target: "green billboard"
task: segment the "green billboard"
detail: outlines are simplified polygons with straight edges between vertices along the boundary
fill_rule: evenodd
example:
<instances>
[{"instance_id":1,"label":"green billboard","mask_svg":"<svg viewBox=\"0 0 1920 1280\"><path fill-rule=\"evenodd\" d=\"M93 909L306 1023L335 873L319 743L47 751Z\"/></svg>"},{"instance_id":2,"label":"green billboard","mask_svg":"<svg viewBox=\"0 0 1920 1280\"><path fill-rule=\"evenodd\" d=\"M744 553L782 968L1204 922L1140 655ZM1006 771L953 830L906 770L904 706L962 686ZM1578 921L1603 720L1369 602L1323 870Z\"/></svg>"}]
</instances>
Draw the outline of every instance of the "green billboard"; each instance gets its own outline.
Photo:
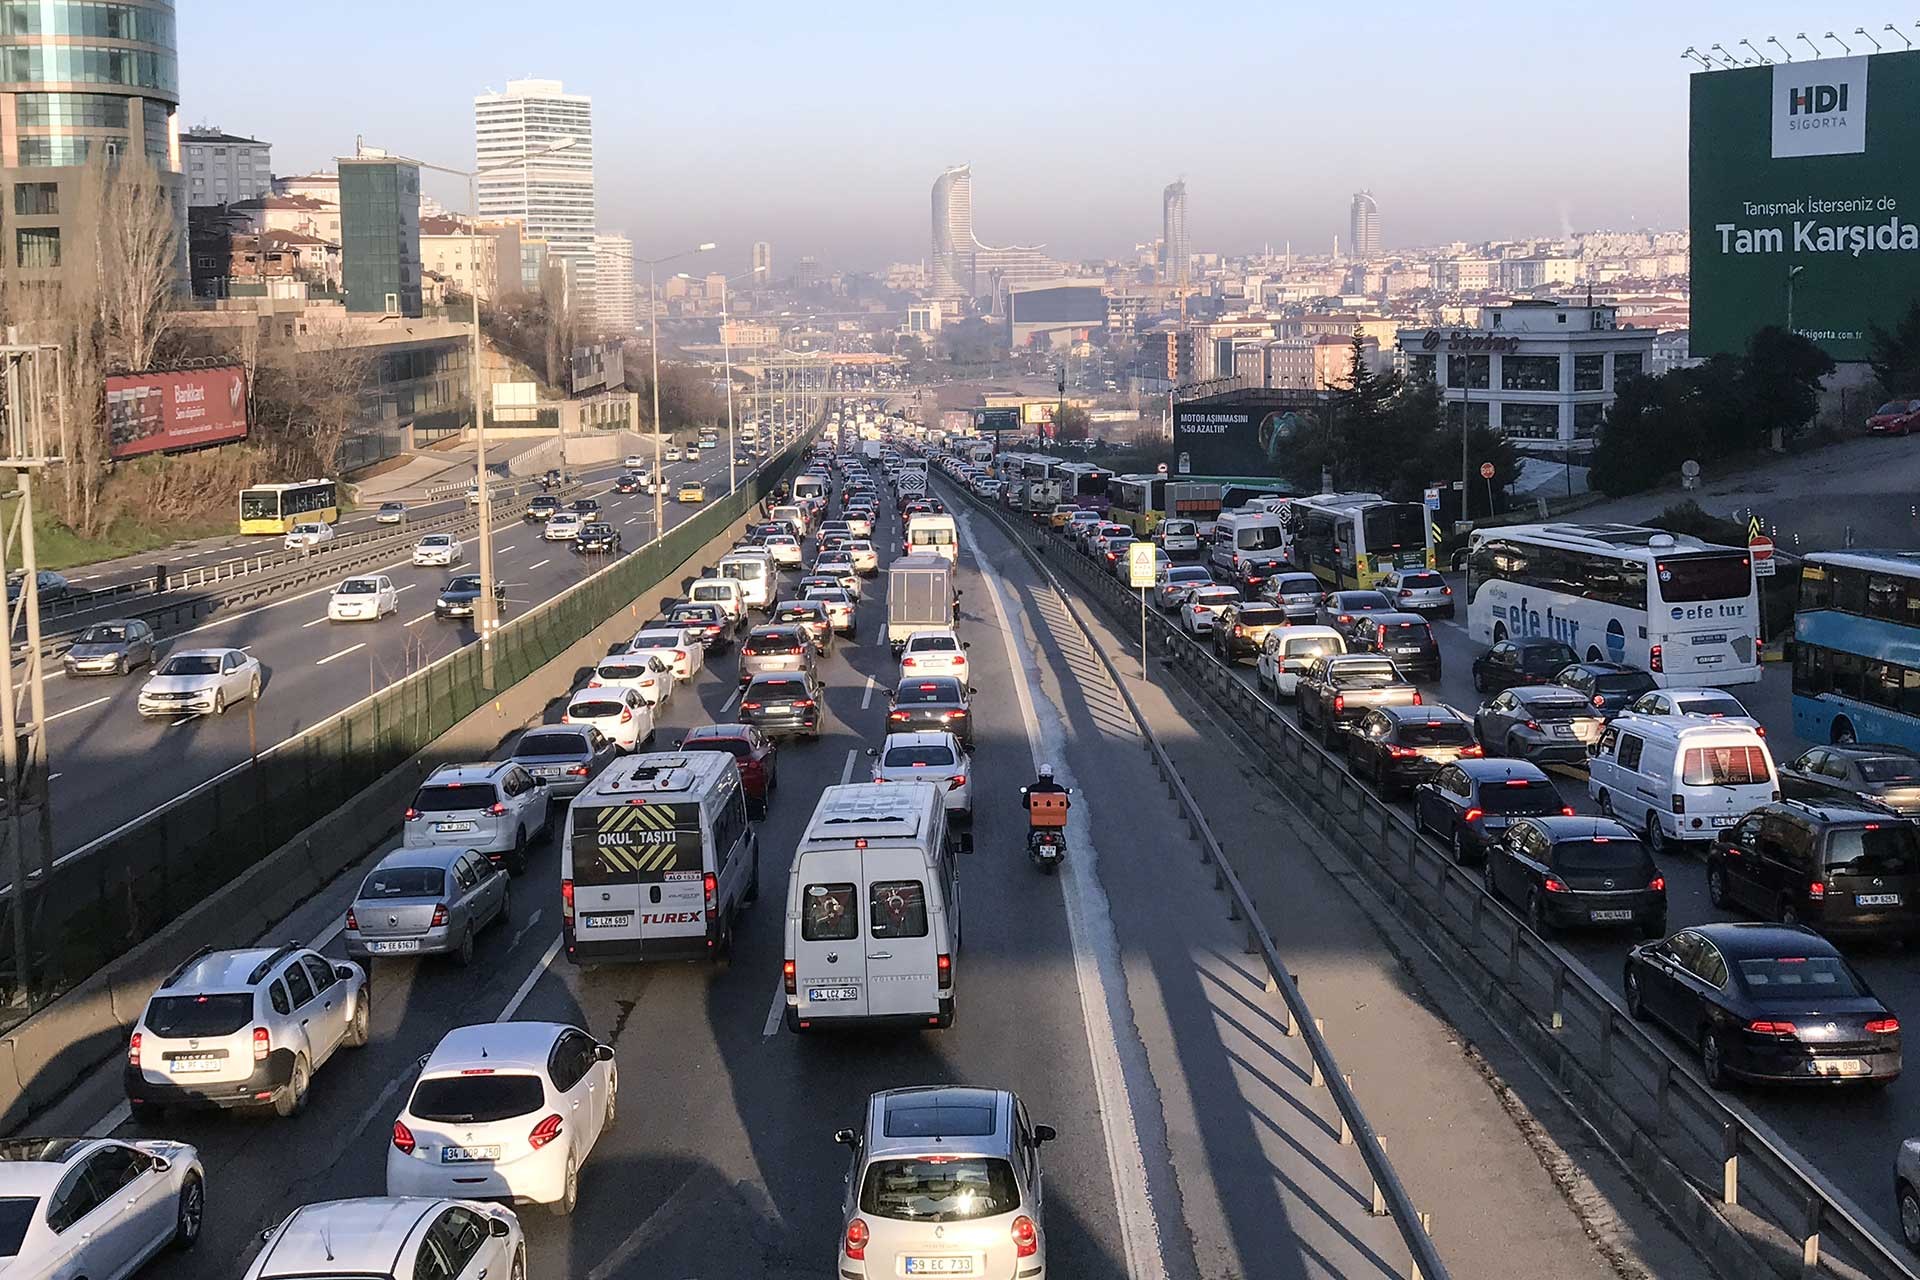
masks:
<instances>
[{"instance_id":1,"label":"green billboard","mask_svg":"<svg viewBox=\"0 0 1920 1280\"><path fill-rule=\"evenodd\" d=\"M1892 327L1920 289L1920 50L1696 73L1692 78L1690 168L1692 355L1739 352L1755 330L1768 325L1791 327L1843 362L1867 359L1869 326Z\"/></svg>"}]
</instances>

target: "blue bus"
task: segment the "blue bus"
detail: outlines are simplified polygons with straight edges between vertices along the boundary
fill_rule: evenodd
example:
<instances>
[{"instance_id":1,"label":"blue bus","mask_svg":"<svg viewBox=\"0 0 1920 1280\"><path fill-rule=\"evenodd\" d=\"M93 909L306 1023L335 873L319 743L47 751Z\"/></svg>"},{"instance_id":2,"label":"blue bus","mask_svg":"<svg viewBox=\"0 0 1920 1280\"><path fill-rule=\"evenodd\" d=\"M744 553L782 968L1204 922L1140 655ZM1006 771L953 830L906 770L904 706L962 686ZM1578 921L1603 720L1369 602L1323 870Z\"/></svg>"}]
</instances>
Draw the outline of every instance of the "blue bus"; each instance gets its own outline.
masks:
<instances>
[{"instance_id":1,"label":"blue bus","mask_svg":"<svg viewBox=\"0 0 1920 1280\"><path fill-rule=\"evenodd\" d=\"M1794 628L1793 711L1795 734L1813 743L1884 743L1920 751L1920 551L1849 550L1813 553L1805 558Z\"/></svg>"}]
</instances>

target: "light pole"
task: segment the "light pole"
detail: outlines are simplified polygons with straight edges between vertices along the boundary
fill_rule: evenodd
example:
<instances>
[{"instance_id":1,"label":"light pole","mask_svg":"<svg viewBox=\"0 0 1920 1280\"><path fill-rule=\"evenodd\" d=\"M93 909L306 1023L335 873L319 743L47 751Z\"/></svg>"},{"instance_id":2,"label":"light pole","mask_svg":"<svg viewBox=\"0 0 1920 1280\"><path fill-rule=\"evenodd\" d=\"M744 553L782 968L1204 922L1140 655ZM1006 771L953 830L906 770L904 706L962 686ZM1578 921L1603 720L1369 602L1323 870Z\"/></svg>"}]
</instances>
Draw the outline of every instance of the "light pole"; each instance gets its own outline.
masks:
<instances>
[{"instance_id":1,"label":"light pole","mask_svg":"<svg viewBox=\"0 0 1920 1280\"><path fill-rule=\"evenodd\" d=\"M1789 267L1786 278L1786 328L1789 335L1793 334L1794 286L1795 279L1806 270L1803 264Z\"/></svg>"},{"instance_id":2,"label":"light pole","mask_svg":"<svg viewBox=\"0 0 1920 1280\"><path fill-rule=\"evenodd\" d=\"M654 473L655 523L654 540L660 539L664 532L664 479L661 438L663 426L660 415L658 314L660 306L657 290L657 266L709 251L716 247L714 242L703 242L694 248L651 259L641 259L649 269L649 299L651 330L652 416L655 463Z\"/></svg>"},{"instance_id":3,"label":"light pole","mask_svg":"<svg viewBox=\"0 0 1920 1280\"><path fill-rule=\"evenodd\" d=\"M756 270L723 279L721 289L721 332L726 385L728 428L729 495L737 488L736 466L735 416L731 370L728 305L728 286L735 281L751 277L758 278L761 273Z\"/></svg>"}]
</instances>

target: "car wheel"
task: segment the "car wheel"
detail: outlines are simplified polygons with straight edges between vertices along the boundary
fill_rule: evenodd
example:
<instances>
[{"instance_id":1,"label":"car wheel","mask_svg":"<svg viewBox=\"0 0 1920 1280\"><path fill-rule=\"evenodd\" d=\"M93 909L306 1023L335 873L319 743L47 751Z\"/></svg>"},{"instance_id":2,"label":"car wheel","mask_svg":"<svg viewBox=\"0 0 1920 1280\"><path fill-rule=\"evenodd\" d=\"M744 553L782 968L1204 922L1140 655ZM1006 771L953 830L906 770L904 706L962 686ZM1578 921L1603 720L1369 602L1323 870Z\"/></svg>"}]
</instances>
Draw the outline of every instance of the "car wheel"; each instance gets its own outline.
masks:
<instances>
[{"instance_id":1,"label":"car wheel","mask_svg":"<svg viewBox=\"0 0 1920 1280\"><path fill-rule=\"evenodd\" d=\"M1710 862L1706 872L1707 892L1711 905L1718 909L1725 909L1728 905L1728 895L1726 889L1724 869L1720 864Z\"/></svg>"},{"instance_id":2,"label":"car wheel","mask_svg":"<svg viewBox=\"0 0 1920 1280\"><path fill-rule=\"evenodd\" d=\"M472 965L475 955L475 942L474 931L470 924L463 932L459 945L454 954L455 963L462 968L466 968Z\"/></svg>"},{"instance_id":3,"label":"car wheel","mask_svg":"<svg viewBox=\"0 0 1920 1280\"><path fill-rule=\"evenodd\" d=\"M760 895L759 879L760 875L760 862L756 843L753 860L750 870L747 888L742 900L745 905L752 905L757 903Z\"/></svg>"},{"instance_id":4,"label":"car wheel","mask_svg":"<svg viewBox=\"0 0 1920 1280\"><path fill-rule=\"evenodd\" d=\"M1551 925L1547 917L1543 898L1539 889L1535 888L1529 891L1526 903L1526 912L1529 925L1536 934L1544 938L1551 932Z\"/></svg>"},{"instance_id":5,"label":"car wheel","mask_svg":"<svg viewBox=\"0 0 1920 1280\"><path fill-rule=\"evenodd\" d=\"M616 1126L618 1115L618 1082L617 1073L609 1076L606 1094L606 1104L602 1124L602 1132L612 1131Z\"/></svg>"},{"instance_id":6,"label":"car wheel","mask_svg":"<svg viewBox=\"0 0 1920 1280\"><path fill-rule=\"evenodd\" d=\"M1657 857L1666 853L1666 844L1664 834L1658 819L1654 812L1650 809L1643 824L1643 833L1644 843L1649 852Z\"/></svg>"},{"instance_id":7,"label":"car wheel","mask_svg":"<svg viewBox=\"0 0 1920 1280\"><path fill-rule=\"evenodd\" d=\"M1482 670L1477 666L1472 670L1472 684L1475 691L1481 693L1487 692L1487 684Z\"/></svg>"},{"instance_id":8,"label":"car wheel","mask_svg":"<svg viewBox=\"0 0 1920 1280\"><path fill-rule=\"evenodd\" d=\"M552 1216L566 1217L572 1214L577 1204L578 1186L577 1165L571 1154L566 1162L562 1195L560 1199L550 1203L547 1207Z\"/></svg>"},{"instance_id":9,"label":"car wheel","mask_svg":"<svg viewBox=\"0 0 1920 1280\"><path fill-rule=\"evenodd\" d=\"M1509 734L1503 742L1501 754L1508 757L1526 759L1524 748L1519 745L1517 739L1513 734Z\"/></svg>"},{"instance_id":10,"label":"car wheel","mask_svg":"<svg viewBox=\"0 0 1920 1280\"><path fill-rule=\"evenodd\" d=\"M495 916L493 923L504 926L511 921L511 882L504 887L500 904Z\"/></svg>"},{"instance_id":11,"label":"car wheel","mask_svg":"<svg viewBox=\"0 0 1920 1280\"><path fill-rule=\"evenodd\" d=\"M1920 1194L1911 1186L1902 1181L1898 1190L1898 1208L1902 1236L1910 1249L1920 1250Z\"/></svg>"},{"instance_id":12,"label":"car wheel","mask_svg":"<svg viewBox=\"0 0 1920 1280\"><path fill-rule=\"evenodd\" d=\"M1482 877L1483 887L1488 897L1498 901L1500 896L1495 879L1490 857L1482 863Z\"/></svg>"},{"instance_id":13,"label":"car wheel","mask_svg":"<svg viewBox=\"0 0 1920 1280\"><path fill-rule=\"evenodd\" d=\"M345 1043L350 1047L363 1047L370 1042L370 994L364 987L357 998L355 1013L349 1025Z\"/></svg>"},{"instance_id":14,"label":"car wheel","mask_svg":"<svg viewBox=\"0 0 1920 1280\"><path fill-rule=\"evenodd\" d=\"M272 1104L276 1114L282 1118L290 1118L305 1110L310 1079L310 1069L304 1054L296 1058L290 1080L286 1088L276 1093Z\"/></svg>"},{"instance_id":15,"label":"car wheel","mask_svg":"<svg viewBox=\"0 0 1920 1280\"><path fill-rule=\"evenodd\" d=\"M1648 1016L1639 979L1636 973L1629 967L1624 979L1624 1000L1628 1014L1637 1021L1646 1021Z\"/></svg>"},{"instance_id":16,"label":"car wheel","mask_svg":"<svg viewBox=\"0 0 1920 1280\"><path fill-rule=\"evenodd\" d=\"M1611 818L1615 817L1610 791L1602 787L1595 802L1602 815Z\"/></svg>"},{"instance_id":17,"label":"car wheel","mask_svg":"<svg viewBox=\"0 0 1920 1280\"><path fill-rule=\"evenodd\" d=\"M1456 828L1452 834L1450 842L1454 861L1458 865L1465 865L1469 860L1469 854L1463 833Z\"/></svg>"},{"instance_id":18,"label":"car wheel","mask_svg":"<svg viewBox=\"0 0 1920 1280\"><path fill-rule=\"evenodd\" d=\"M1709 1087L1718 1090L1727 1088L1730 1082L1724 1063L1724 1052L1716 1032L1710 1029L1702 1032L1700 1043L1703 1079Z\"/></svg>"},{"instance_id":19,"label":"car wheel","mask_svg":"<svg viewBox=\"0 0 1920 1280\"><path fill-rule=\"evenodd\" d=\"M507 867L510 874L515 876L524 875L527 869L528 861L527 851L528 840L525 828L518 828L516 834L516 840L506 859Z\"/></svg>"},{"instance_id":20,"label":"car wheel","mask_svg":"<svg viewBox=\"0 0 1920 1280\"><path fill-rule=\"evenodd\" d=\"M260 678L257 673L250 679L249 694L249 699L257 701L259 697L261 686Z\"/></svg>"},{"instance_id":21,"label":"car wheel","mask_svg":"<svg viewBox=\"0 0 1920 1280\"><path fill-rule=\"evenodd\" d=\"M189 1174L180 1191L176 1212L176 1228L170 1243L173 1248L180 1251L191 1250L199 1240L204 1217L204 1187L201 1179L196 1175Z\"/></svg>"},{"instance_id":22,"label":"car wheel","mask_svg":"<svg viewBox=\"0 0 1920 1280\"><path fill-rule=\"evenodd\" d=\"M212 705L212 714L216 716L223 715L226 707L225 695L223 690L217 690Z\"/></svg>"},{"instance_id":23,"label":"car wheel","mask_svg":"<svg viewBox=\"0 0 1920 1280\"><path fill-rule=\"evenodd\" d=\"M1802 918L1793 899L1790 895L1782 895L1777 906L1776 914L1781 924L1788 926L1797 926L1802 924Z\"/></svg>"},{"instance_id":24,"label":"car wheel","mask_svg":"<svg viewBox=\"0 0 1920 1280\"><path fill-rule=\"evenodd\" d=\"M129 670L129 663L127 658L123 655L116 658L114 667L113 674L117 676L124 676L128 674Z\"/></svg>"}]
</instances>

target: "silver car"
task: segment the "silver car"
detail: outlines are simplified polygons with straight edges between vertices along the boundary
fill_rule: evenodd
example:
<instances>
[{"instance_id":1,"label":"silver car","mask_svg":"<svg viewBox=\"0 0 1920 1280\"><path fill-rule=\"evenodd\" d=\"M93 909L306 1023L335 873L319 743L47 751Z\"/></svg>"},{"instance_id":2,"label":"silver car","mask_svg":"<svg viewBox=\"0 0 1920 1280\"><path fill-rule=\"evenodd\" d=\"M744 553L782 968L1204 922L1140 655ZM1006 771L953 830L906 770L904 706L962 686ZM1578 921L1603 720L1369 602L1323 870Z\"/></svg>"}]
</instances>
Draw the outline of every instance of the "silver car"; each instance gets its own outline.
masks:
<instances>
[{"instance_id":1,"label":"silver car","mask_svg":"<svg viewBox=\"0 0 1920 1280\"><path fill-rule=\"evenodd\" d=\"M1391 571L1377 585L1379 590L1388 597L1399 610L1448 618L1455 617L1455 602L1452 589L1438 572L1428 569L1404 568Z\"/></svg>"},{"instance_id":2,"label":"silver car","mask_svg":"<svg viewBox=\"0 0 1920 1280\"><path fill-rule=\"evenodd\" d=\"M1164 610L1172 611L1184 604L1187 593L1199 587L1212 585L1213 581L1210 571L1201 565L1171 565L1156 573L1155 603Z\"/></svg>"},{"instance_id":3,"label":"silver car","mask_svg":"<svg viewBox=\"0 0 1920 1280\"><path fill-rule=\"evenodd\" d=\"M252 656L239 649L219 648L181 651L170 656L155 671L138 693L137 711L144 717L193 714L222 714L228 706L242 699L258 699L262 681L262 667Z\"/></svg>"},{"instance_id":4,"label":"silver car","mask_svg":"<svg viewBox=\"0 0 1920 1280\"><path fill-rule=\"evenodd\" d=\"M444 849L401 849L387 855L366 877L347 912L344 936L347 955L355 960L376 956L451 954L463 968L473 961L477 933L496 923L504 923L510 916L509 875L503 867L494 867L485 856L470 850Z\"/></svg>"},{"instance_id":5,"label":"silver car","mask_svg":"<svg viewBox=\"0 0 1920 1280\"><path fill-rule=\"evenodd\" d=\"M1317 617L1321 599L1326 590L1317 575L1300 572L1282 572L1269 578L1260 588L1259 595L1285 610L1290 622L1312 623Z\"/></svg>"},{"instance_id":6,"label":"silver car","mask_svg":"<svg viewBox=\"0 0 1920 1280\"><path fill-rule=\"evenodd\" d=\"M550 800L570 799L584 789L603 765L618 754L613 743L592 726L544 725L527 730L516 743L510 758L534 778L544 779Z\"/></svg>"},{"instance_id":7,"label":"silver car","mask_svg":"<svg viewBox=\"0 0 1920 1280\"><path fill-rule=\"evenodd\" d=\"M1154 538L1169 555L1196 555L1201 551L1197 525L1193 520L1171 519L1161 522Z\"/></svg>"},{"instance_id":8,"label":"silver car","mask_svg":"<svg viewBox=\"0 0 1920 1280\"><path fill-rule=\"evenodd\" d=\"M62 663L66 675L99 674L125 675L133 668L152 664L155 657L155 637L149 625L141 620L123 619L96 624L87 628L63 656Z\"/></svg>"}]
</instances>

